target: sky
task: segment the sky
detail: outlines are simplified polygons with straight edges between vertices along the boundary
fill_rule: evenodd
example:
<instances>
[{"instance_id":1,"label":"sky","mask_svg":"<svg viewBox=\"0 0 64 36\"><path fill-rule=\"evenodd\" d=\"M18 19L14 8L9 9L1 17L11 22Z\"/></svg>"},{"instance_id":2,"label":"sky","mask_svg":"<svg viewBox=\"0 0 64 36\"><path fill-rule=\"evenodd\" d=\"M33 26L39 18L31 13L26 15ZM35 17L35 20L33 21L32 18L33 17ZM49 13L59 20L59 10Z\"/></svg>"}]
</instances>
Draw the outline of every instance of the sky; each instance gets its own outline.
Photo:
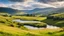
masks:
<instances>
[{"instance_id":1,"label":"sky","mask_svg":"<svg viewBox=\"0 0 64 36\"><path fill-rule=\"evenodd\" d=\"M13 9L24 10L32 10L36 8L44 8L51 7L55 8L57 7L46 3L53 2L60 1L64 1L64 0L0 0L0 7L8 7Z\"/></svg>"}]
</instances>

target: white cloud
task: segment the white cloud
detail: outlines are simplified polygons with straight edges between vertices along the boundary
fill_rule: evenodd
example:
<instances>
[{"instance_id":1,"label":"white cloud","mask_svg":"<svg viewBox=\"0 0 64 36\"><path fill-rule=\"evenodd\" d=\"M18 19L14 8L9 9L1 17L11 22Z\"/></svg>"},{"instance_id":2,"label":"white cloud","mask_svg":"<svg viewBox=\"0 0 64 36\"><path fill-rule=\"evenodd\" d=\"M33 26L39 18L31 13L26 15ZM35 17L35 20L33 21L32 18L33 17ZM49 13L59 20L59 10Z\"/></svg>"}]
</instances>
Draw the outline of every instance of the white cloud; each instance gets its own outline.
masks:
<instances>
[{"instance_id":1,"label":"white cloud","mask_svg":"<svg viewBox=\"0 0 64 36\"><path fill-rule=\"evenodd\" d=\"M9 6L12 7L10 8L21 10L31 10L37 8L44 8L51 7L56 8L56 7L51 5L42 3L36 2L32 0L28 1L26 1L22 3L23 2L17 2Z\"/></svg>"},{"instance_id":2,"label":"white cloud","mask_svg":"<svg viewBox=\"0 0 64 36\"><path fill-rule=\"evenodd\" d=\"M62 8L60 7L64 7L64 1L59 2L49 3L49 4L54 6Z\"/></svg>"},{"instance_id":3,"label":"white cloud","mask_svg":"<svg viewBox=\"0 0 64 36\"><path fill-rule=\"evenodd\" d=\"M8 7L6 4L0 3L0 7Z\"/></svg>"},{"instance_id":4,"label":"white cloud","mask_svg":"<svg viewBox=\"0 0 64 36\"><path fill-rule=\"evenodd\" d=\"M44 8L51 7L56 8L56 7L48 4L37 2L34 0L27 0L24 2L16 2L8 4L0 4L0 7L9 7L14 9L23 10L32 10L36 8Z\"/></svg>"},{"instance_id":5,"label":"white cloud","mask_svg":"<svg viewBox=\"0 0 64 36\"><path fill-rule=\"evenodd\" d=\"M29 5L22 3L16 3L12 4L9 4L9 7L14 9L23 10L30 10L35 9L30 5Z\"/></svg>"}]
</instances>

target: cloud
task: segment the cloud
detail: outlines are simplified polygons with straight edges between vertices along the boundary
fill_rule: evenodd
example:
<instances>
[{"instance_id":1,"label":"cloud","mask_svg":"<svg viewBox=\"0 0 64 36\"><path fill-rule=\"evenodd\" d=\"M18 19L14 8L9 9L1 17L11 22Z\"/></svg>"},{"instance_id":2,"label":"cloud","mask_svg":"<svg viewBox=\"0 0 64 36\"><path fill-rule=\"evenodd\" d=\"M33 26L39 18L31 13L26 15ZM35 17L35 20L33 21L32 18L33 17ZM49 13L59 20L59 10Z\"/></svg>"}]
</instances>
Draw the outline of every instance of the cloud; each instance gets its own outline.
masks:
<instances>
[{"instance_id":1,"label":"cloud","mask_svg":"<svg viewBox=\"0 0 64 36\"><path fill-rule=\"evenodd\" d=\"M9 7L14 9L23 10L32 10L36 8L44 8L51 7L56 8L56 7L48 4L36 2L33 0L28 1L30 0L28 0L24 2L15 2L15 3L10 5Z\"/></svg>"},{"instance_id":2,"label":"cloud","mask_svg":"<svg viewBox=\"0 0 64 36\"><path fill-rule=\"evenodd\" d=\"M0 3L0 7L8 7L6 4Z\"/></svg>"},{"instance_id":3,"label":"cloud","mask_svg":"<svg viewBox=\"0 0 64 36\"><path fill-rule=\"evenodd\" d=\"M64 1L64 0L38 0L38 2L46 2L44 3L53 2L57 2Z\"/></svg>"},{"instance_id":4,"label":"cloud","mask_svg":"<svg viewBox=\"0 0 64 36\"><path fill-rule=\"evenodd\" d=\"M8 1L15 2L20 2L31 1L39 1L37 0L10 0Z\"/></svg>"},{"instance_id":5,"label":"cloud","mask_svg":"<svg viewBox=\"0 0 64 36\"><path fill-rule=\"evenodd\" d=\"M48 4L37 2L39 0L24 0L24 2L21 1L23 0L10 0L8 1L13 1L15 3L10 2L12 3L6 4L1 4L0 7L4 6L2 7L8 7L13 9L22 10L32 10L36 8L48 8L49 7L56 8L56 6L53 6Z\"/></svg>"},{"instance_id":6,"label":"cloud","mask_svg":"<svg viewBox=\"0 0 64 36\"><path fill-rule=\"evenodd\" d=\"M8 1L15 2L23 2L25 0L10 0Z\"/></svg>"}]
</instances>

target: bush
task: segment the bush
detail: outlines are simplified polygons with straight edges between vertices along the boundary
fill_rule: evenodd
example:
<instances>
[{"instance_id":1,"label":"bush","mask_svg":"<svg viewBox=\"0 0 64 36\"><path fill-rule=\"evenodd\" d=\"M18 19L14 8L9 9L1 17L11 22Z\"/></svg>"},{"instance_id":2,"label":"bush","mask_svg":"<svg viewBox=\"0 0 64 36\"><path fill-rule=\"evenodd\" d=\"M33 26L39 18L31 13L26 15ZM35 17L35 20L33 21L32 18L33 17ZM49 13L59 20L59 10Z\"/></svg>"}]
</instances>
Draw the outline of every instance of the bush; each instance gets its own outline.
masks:
<instances>
[{"instance_id":1,"label":"bush","mask_svg":"<svg viewBox=\"0 0 64 36\"><path fill-rule=\"evenodd\" d=\"M8 26L15 27L13 26L15 25L11 24Z\"/></svg>"},{"instance_id":2,"label":"bush","mask_svg":"<svg viewBox=\"0 0 64 36\"><path fill-rule=\"evenodd\" d=\"M0 23L6 23L4 21L0 21Z\"/></svg>"}]
</instances>

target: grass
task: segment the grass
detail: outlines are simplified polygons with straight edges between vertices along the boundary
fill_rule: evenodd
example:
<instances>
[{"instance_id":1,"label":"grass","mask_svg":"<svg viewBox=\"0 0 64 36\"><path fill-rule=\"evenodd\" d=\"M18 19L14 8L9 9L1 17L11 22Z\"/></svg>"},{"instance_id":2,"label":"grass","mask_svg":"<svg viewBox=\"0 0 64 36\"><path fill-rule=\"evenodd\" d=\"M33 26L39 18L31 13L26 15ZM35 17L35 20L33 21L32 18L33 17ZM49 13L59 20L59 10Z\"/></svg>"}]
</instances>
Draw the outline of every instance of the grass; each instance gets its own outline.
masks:
<instances>
[{"instance_id":1,"label":"grass","mask_svg":"<svg viewBox=\"0 0 64 36\"><path fill-rule=\"evenodd\" d=\"M60 22L62 21L55 21L51 19L47 19L47 17L34 17L22 16L16 16L8 17L0 16L0 36L64 36L64 31L59 31L63 29L58 28L60 29L46 29L48 28L43 29L33 30L28 29L23 26L22 25L19 29L18 27L18 23L17 22L13 22L12 20L17 19L25 20L38 21L43 21L43 22L38 24L39 25L41 26L43 23L46 24L47 23L51 24L62 23L64 21ZM35 23L34 25L36 25ZM20 22L20 24L21 24L21 23ZM29 24L30 24L30 23L29 22ZM33 23L32 22L32 24L33 24ZM40 25L40 24L41 24L41 25Z\"/></svg>"},{"instance_id":2,"label":"grass","mask_svg":"<svg viewBox=\"0 0 64 36\"><path fill-rule=\"evenodd\" d=\"M39 21L44 20L48 17L35 17L23 16L11 16L16 19L27 20L38 20Z\"/></svg>"},{"instance_id":3,"label":"grass","mask_svg":"<svg viewBox=\"0 0 64 36\"><path fill-rule=\"evenodd\" d=\"M50 15L52 16L64 18L64 13L57 13L59 14Z\"/></svg>"},{"instance_id":4,"label":"grass","mask_svg":"<svg viewBox=\"0 0 64 36\"><path fill-rule=\"evenodd\" d=\"M30 34L34 34L35 35L39 33L35 33L24 30L18 28L6 26L4 25L0 25L0 34L2 31L2 35L4 32L4 34L9 36L8 34L15 35L16 36L16 35L21 36L27 36L25 35L29 33ZM5 33L9 33L7 34Z\"/></svg>"},{"instance_id":5,"label":"grass","mask_svg":"<svg viewBox=\"0 0 64 36\"><path fill-rule=\"evenodd\" d=\"M52 33L52 35L54 31L55 32L59 31L59 29L54 29L56 30L50 29L45 29L33 30L25 30L13 27L6 26L4 25L0 25L0 35L2 36L6 35L7 36L45 36L43 35L48 36L52 36L47 33ZM61 33L55 33L59 35ZM63 33L63 32L62 31L62 33Z\"/></svg>"},{"instance_id":6,"label":"grass","mask_svg":"<svg viewBox=\"0 0 64 36\"><path fill-rule=\"evenodd\" d=\"M0 22L1 24L8 25L8 26L17 27L21 28L21 26L23 26L25 24L25 25L39 26L40 27L40 26L45 26L47 24L43 22L41 22L39 21L39 23L37 22L37 23L29 22L29 23L19 23L19 22L15 22L13 21L15 18L12 17L4 17L4 16L0 16ZM27 17L28 19L25 20L31 19L32 20L30 17ZM34 18L33 16L32 18ZM23 29L24 27L22 27ZM22 18L20 17L23 20ZM25 17L26 18L26 17ZM35 18L36 18L36 17Z\"/></svg>"}]
</instances>

